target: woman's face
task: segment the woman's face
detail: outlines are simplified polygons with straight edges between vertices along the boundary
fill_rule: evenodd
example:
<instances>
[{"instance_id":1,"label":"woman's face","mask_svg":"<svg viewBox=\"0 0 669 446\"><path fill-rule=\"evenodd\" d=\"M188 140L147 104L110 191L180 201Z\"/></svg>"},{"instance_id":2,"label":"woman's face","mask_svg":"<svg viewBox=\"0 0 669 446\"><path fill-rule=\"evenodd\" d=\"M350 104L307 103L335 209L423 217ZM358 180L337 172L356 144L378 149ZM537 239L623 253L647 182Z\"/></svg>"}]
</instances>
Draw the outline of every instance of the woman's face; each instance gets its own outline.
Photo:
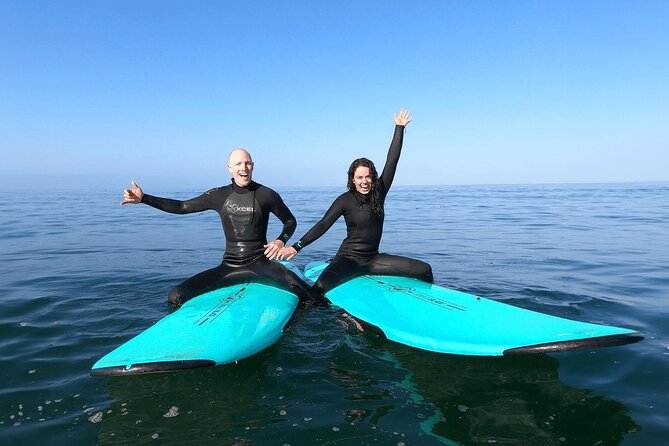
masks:
<instances>
[{"instance_id":1,"label":"woman's face","mask_svg":"<svg viewBox=\"0 0 669 446\"><path fill-rule=\"evenodd\" d=\"M362 194L367 194L370 192L373 181L371 173L369 167L360 166L355 169L353 177L353 182L355 186L356 191Z\"/></svg>"}]
</instances>

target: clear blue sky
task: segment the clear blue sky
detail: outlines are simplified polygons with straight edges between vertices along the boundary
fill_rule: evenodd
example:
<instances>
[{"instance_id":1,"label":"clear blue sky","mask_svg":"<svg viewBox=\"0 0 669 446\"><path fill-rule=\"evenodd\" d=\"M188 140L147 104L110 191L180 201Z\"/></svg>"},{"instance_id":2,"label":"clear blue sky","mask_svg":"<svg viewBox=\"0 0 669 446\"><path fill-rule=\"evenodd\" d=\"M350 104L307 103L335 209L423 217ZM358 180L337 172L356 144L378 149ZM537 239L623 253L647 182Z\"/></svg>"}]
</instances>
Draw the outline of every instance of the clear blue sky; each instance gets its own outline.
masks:
<instances>
[{"instance_id":1,"label":"clear blue sky","mask_svg":"<svg viewBox=\"0 0 669 446\"><path fill-rule=\"evenodd\" d=\"M147 189L205 187L227 183L226 158L232 147L249 148L256 163L255 179L270 186L343 185L350 160L365 155L381 166L393 131L392 114L404 106L412 112L396 185L445 184L667 181L669 172L669 1L351 1L60 1L0 0L0 184L47 184L61 177L74 184L119 184L134 179Z\"/></svg>"}]
</instances>

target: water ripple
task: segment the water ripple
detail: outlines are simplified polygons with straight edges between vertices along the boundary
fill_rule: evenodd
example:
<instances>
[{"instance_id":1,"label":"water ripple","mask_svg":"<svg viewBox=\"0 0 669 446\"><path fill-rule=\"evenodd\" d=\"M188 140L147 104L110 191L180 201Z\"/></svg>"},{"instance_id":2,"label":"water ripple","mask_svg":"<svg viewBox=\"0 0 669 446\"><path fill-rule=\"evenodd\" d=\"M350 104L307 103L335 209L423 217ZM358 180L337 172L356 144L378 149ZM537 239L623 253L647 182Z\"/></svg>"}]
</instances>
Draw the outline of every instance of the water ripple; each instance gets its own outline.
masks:
<instances>
[{"instance_id":1,"label":"water ripple","mask_svg":"<svg viewBox=\"0 0 669 446\"><path fill-rule=\"evenodd\" d=\"M619 185L572 185L395 187L388 198L382 251L419 258L432 264L436 283L519 306L584 321L625 326L642 332L647 338L639 344L598 350L522 357L482 358L434 354L383 341L353 328L336 308L303 307L276 346L234 365L173 373L114 379L93 379L87 373L96 359L171 312L166 293L183 279L220 263L224 243L217 215L210 213L187 216L169 216L144 206L118 207L118 190L95 193L76 201L63 201L64 191L25 193L21 202L0 199L3 232L0 238L0 300L0 442L15 445L44 443L56 445L173 444L284 444L301 445L324 444L663 444L668 435L666 377L669 373L669 278L666 267L669 231L669 187L662 184L627 184ZM300 220L296 237L317 221L341 188L284 190L281 195ZM340 221L327 234L295 258L298 265L332 256L346 232ZM200 191L165 192L161 195L189 198ZM280 223L271 218L269 233L280 233Z\"/></svg>"}]
</instances>

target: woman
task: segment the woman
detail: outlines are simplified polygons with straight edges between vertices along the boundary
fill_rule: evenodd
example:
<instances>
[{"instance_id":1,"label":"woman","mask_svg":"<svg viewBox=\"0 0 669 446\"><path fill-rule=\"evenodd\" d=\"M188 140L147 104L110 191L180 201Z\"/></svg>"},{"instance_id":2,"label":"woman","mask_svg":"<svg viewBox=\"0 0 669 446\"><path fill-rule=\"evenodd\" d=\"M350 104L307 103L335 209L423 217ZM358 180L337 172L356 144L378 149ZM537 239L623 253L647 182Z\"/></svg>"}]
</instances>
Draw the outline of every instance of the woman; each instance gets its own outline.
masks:
<instances>
[{"instance_id":1,"label":"woman","mask_svg":"<svg viewBox=\"0 0 669 446\"><path fill-rule=\"evenodd\" d=\"M319 238L343 215L347 226L347 235L334 258L320 276L314 287L323 294L340 284L354 277L366 274L409 276L429 282L434 281L430 265L424 262L399 256L380 254L378 250L383 230L384 216L384 201L393 181L403 142L404 128L412 121L409 112L403 109L394 118L396 126L383 171L379 177L372 161L362 158L354 160L348 171L348 191L339 196L330 207L321 220L312 227L298 242L287 248L283 248L279 254L280 258L292 259L299 251Z\"/></svg>"}]
</instances>

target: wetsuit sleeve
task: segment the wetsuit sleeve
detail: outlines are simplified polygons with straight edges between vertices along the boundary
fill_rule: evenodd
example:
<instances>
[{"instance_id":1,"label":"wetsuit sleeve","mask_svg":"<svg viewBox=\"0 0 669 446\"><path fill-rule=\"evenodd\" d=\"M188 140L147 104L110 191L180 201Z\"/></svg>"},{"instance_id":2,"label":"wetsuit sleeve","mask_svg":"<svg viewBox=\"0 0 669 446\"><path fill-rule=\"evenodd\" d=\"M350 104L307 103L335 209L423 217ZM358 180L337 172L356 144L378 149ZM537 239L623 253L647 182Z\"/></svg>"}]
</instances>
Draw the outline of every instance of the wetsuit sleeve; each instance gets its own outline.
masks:
<instances>
[{"instance_id":1,"label":"wetsuit sleeve","mask_svg":"<svg viewBox=\"0 0 669 446\"><path fill-rule=\"evenodd\" d=\"M282 233L275 239L283 241L284 245L294 233L297 226L297 222L295 217L281 198L279 194L273 191L272 192L270 211L283 223Z\"/></svg>"},{"instance_id":2,"label":"wetsuit sleeve","mask_svg":"<svg viewBox=\"0 0 669 446\"><path fill-rule=\"evenodd\" d=\"M315 241L327 232L332 225L337 221L344 211L344 194L335 200L320 221L315 224L298 242L291 246L298 252L303 248L307 246Z\"/></svg>"},{"instance_id":3,"label":"wetsuit sleeve","mask_svg":"<svg viewBox=\"0 0 669 446\"><path fill-rule=\"evenodd\" d=\"M144 193L141 202L155 208L169 213L178 214L187 214L212 209L210 204L209 193L202 194L201 196L185 201L163 198L154 196Z\"/></svg>"},{"instance_id":4,"label":"wetsuit sleeve","mask_svg":"<svg viewBox=\"0 0 669 446\"><path fill-rule=\"evenodd\" d=\"M403 139L405 126L396 125L395 127L394 134L387 156L383 171L380 177L384 195L387 193L391 186L395 175L400 156L403 143Z\"/></svg>"}]
</instances>

